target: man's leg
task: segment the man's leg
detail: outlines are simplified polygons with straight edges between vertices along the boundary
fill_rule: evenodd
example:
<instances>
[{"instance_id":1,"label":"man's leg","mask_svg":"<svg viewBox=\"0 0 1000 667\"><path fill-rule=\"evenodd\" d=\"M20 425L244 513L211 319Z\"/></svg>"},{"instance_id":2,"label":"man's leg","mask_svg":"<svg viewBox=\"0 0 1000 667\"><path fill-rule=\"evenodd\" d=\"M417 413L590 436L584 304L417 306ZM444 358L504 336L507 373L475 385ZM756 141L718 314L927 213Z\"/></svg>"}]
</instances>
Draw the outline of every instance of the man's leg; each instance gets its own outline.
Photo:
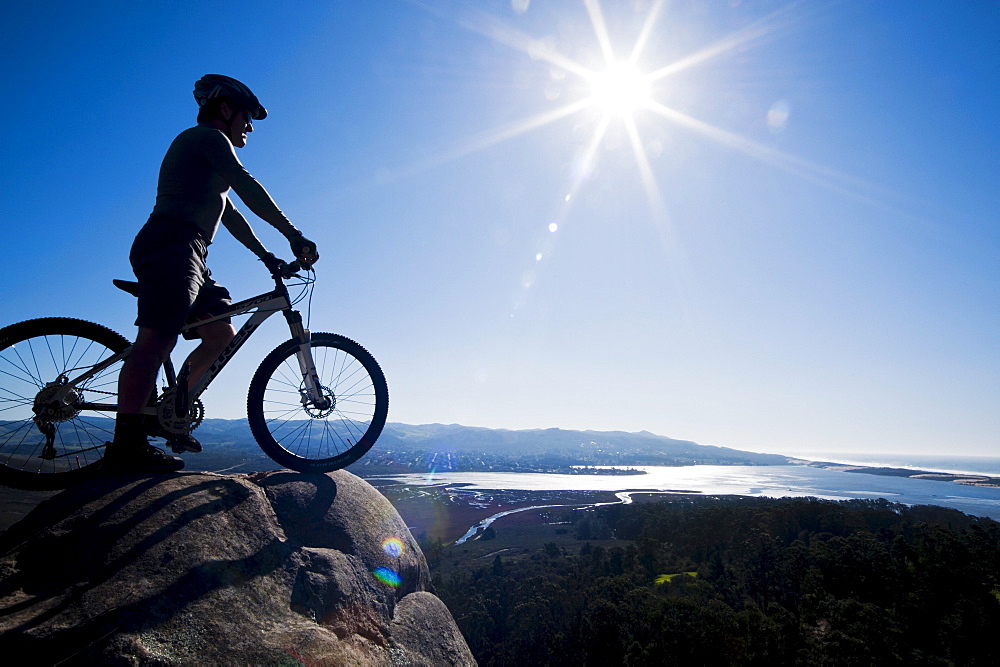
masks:
<instances>
[{"instance_id":1,"label":"man's leg","mask_svg":"<svg viewBox=\"0 0 1000 667\"><path fill-rule=\"evenodd\" d=\"M183 460L166 455L161 451L149 445L146 439L145 417L141 413L154 389L158 370L176 342L176 335L163 334L150 328L140 326L136 341L119 374L119 408L116 420L114 440L107 448L105 454L105 464L111 468L139 472L168 472L183 468Z\"/></svg>"},{"instance_id":2,"label":"man's leg","mask_svg":"<svg viewBox=\"0 0 1000 667\"><path fill-rule=\"evenodd\" d=\"M235 331L229 322L218 321L198 327L196 331L202 341L188 357L185 363L190 365L188 386L191 390L235 335ZM182 434L166 434L165 436L171 449L176 453L187 452L197 453L203 451L200 442L189 433Z\"/></svg>"},{"instance_id":3,"label":"man's leg","mask_svg":"<svg viewBox=\"0 0 1000 667\"><path fill-rule=\"evenodd\" d=\"M189 388L193 388L195 384L215 361L221 352L235 338L235 330L231 323L222 321L216 321L197 328L196 331L202 342L191 353L185 362L190 364Z\"/></svg>"},{"instance_id":4,"label":"man's leg","mask_svg":"<svg viewBox=\"0 0 1000 667\"><path fill-rule=\"evenodd\" d=\"M126 360L120 373L118 392L119 397L118 410L119 415L128 414L139 414L145 406L154 388L158 371L176 342L177 336L162 333L146 327L139 327L137 338L130 354Z\"/></svg>"}]
</instances>

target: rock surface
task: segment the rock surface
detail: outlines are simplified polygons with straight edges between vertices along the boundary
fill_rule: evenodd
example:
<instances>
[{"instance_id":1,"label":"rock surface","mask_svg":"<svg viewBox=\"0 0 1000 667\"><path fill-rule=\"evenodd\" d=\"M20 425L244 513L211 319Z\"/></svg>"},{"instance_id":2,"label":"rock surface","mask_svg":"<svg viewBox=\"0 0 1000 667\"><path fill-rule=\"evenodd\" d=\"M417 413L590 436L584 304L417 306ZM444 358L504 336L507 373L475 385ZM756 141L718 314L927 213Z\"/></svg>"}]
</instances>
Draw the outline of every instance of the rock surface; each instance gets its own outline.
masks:
<instances>
[{"instance_id":1,"label":"rock surface","mask_svg":"<svg viewBox=\"0 0 1000 667\"><path fill-rule=\"evenodd\" d=\"M467 665L476 664L449 611L432 592L425 558L397 512L373 487L345 471L312 476L284 471L247 476L224 476L204 473L94 479L48 499L0 538L0 655L29 657L33 664L210 664Z\"/></svg>"}]
</instances>

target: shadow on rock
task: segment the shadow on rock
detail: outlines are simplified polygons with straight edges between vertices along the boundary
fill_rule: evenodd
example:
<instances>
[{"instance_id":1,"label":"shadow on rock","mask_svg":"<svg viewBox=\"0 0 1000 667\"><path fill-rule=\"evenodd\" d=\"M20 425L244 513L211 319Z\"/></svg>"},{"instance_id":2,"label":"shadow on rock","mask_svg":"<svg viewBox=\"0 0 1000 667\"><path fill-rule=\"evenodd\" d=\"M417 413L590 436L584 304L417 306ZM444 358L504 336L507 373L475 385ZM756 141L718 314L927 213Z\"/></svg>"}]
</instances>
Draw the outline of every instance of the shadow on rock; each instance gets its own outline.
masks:
<instances>
[{"instance_id":1,"label":"shadow on rock","mask_svg":"<svg viewBox=\"0 0 1000 667\"><path fill-rule=\"evenodd\" d=\"M449 613L432 593L424 557L396 511L373 487L343 470L325 475L306 475L284 471L250 476L187 474L93 480L52 497L0 537L0 649L44 662L146 661L179 662L320 662L374 664L425 663L470 664L474 662Z\"/></svg>"}]
</instances>

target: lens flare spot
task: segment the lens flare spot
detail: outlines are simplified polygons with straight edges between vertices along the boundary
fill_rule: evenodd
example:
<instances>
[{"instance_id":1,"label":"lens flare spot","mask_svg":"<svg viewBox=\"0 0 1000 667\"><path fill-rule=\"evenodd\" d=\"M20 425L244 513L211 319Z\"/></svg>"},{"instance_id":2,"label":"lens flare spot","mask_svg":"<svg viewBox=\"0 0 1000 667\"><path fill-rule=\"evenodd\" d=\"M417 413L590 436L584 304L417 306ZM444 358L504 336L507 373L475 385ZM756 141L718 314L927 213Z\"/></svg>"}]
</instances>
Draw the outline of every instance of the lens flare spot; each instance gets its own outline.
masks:
<instances>
[{"instance_id":1,"label":"lens flare spot","mask_svg":"<svg viewBox=\"0 0 1000 667\"><path fill-rule=\"evenodd\" d=\"M384 567L378 567L373 572L373 576L382 583L395 588L400 586L402 582L400 575L390 568Z\"/></svg>"},{"instance_id":2,"label":"lens flare spot","mask_svg":"<svg viewBox=\"0 0 1000 667\"><path fill-rule=\"evenodd\" d=\"M551 54L555 52L555 40L550 37L532 41L526 49L530 58L537 60L551 60Z\"/></svg>"},{"instance_id":3,"label":"lens flare spot","mask_svg":"<svg viewBox=\"0 0 1000 667\"><path fill-rule=\"evenodd\" d=\"M557 223L553 222L548 225L548 231L552 233L554 233L558 230L559 226Z\"/></svg>"},{"instance_id":4,"label":"lens flare spot","mask_svg":"<svg viewBox=\"0 0 1000 667\"><path fill-rule=\"evenodd\" d=\"M383 541L382 546L382 550L391 557L398 558L405 552L405 546L401 539L397 537L390 537Z\"/></svg>"},{"instance_id":5,"label":"lens flare spot","mask_svg":"<svg viewBox=\"0 0 1000 667\"><path fill-rule=\"evenodd\" d=\"M787 102L783 100L779 100L771 106L767 113L767 123L770 129L774 132L780 132L785 128L790 114L790 108Z\"/></svg>"},{"instance_id":6,"label":"lens flare spot","mask_svg":"<svg viewBox=\"0 0 1000 667\"><path fill-rule=\"evenodd\" d=\"M535 260L536 262L540 262L543 258L543 257L542 253L536 253Z\"/></svg>"}]
</instances>

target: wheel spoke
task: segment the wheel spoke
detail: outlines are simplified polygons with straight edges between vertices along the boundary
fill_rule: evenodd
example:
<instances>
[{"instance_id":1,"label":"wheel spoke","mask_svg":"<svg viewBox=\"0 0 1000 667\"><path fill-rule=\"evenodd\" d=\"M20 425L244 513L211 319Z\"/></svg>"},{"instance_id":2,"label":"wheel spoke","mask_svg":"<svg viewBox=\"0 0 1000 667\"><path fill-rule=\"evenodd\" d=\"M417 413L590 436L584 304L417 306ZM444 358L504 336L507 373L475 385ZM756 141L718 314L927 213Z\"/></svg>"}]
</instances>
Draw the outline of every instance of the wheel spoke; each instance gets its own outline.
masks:
<instances>
[{"instance_id":1,"label":"wheel spoke","mask_svg":"<svg viewBox=\"0 0 1000 667\"><path fill-rule=\"evenodd\" d=\"M352 463L371 446L385 423L388 398L384 377L376 362L358 344L333 334L313 334L312 353L324 404L310 400L303 403L304 387L297 357L298 346L290 343L278 348L263 362L252 383L248 405L251 427L263 449L279 463L296 469L315 471L336 469Z\"/></svg>"},{"instance_id":2,"label":"wheel spoke","mask_svg":"<svg viewBox=\"0 0 1000 667\"><path fill-rule=\"evenodd\" d=\"M117 400L117 382L122 363L118 361L75 386L67 386L67 381L126 349L129 341L110 330L92 323L65 318L43 318L6 327L0 336L6 343L0 353L0 482L21 488L62 488L84 468L98 462L102 457L103 443L113 438L114 414L83 409L85 405L97 403L113 405Z\"/></svg>"}]
</instances>

